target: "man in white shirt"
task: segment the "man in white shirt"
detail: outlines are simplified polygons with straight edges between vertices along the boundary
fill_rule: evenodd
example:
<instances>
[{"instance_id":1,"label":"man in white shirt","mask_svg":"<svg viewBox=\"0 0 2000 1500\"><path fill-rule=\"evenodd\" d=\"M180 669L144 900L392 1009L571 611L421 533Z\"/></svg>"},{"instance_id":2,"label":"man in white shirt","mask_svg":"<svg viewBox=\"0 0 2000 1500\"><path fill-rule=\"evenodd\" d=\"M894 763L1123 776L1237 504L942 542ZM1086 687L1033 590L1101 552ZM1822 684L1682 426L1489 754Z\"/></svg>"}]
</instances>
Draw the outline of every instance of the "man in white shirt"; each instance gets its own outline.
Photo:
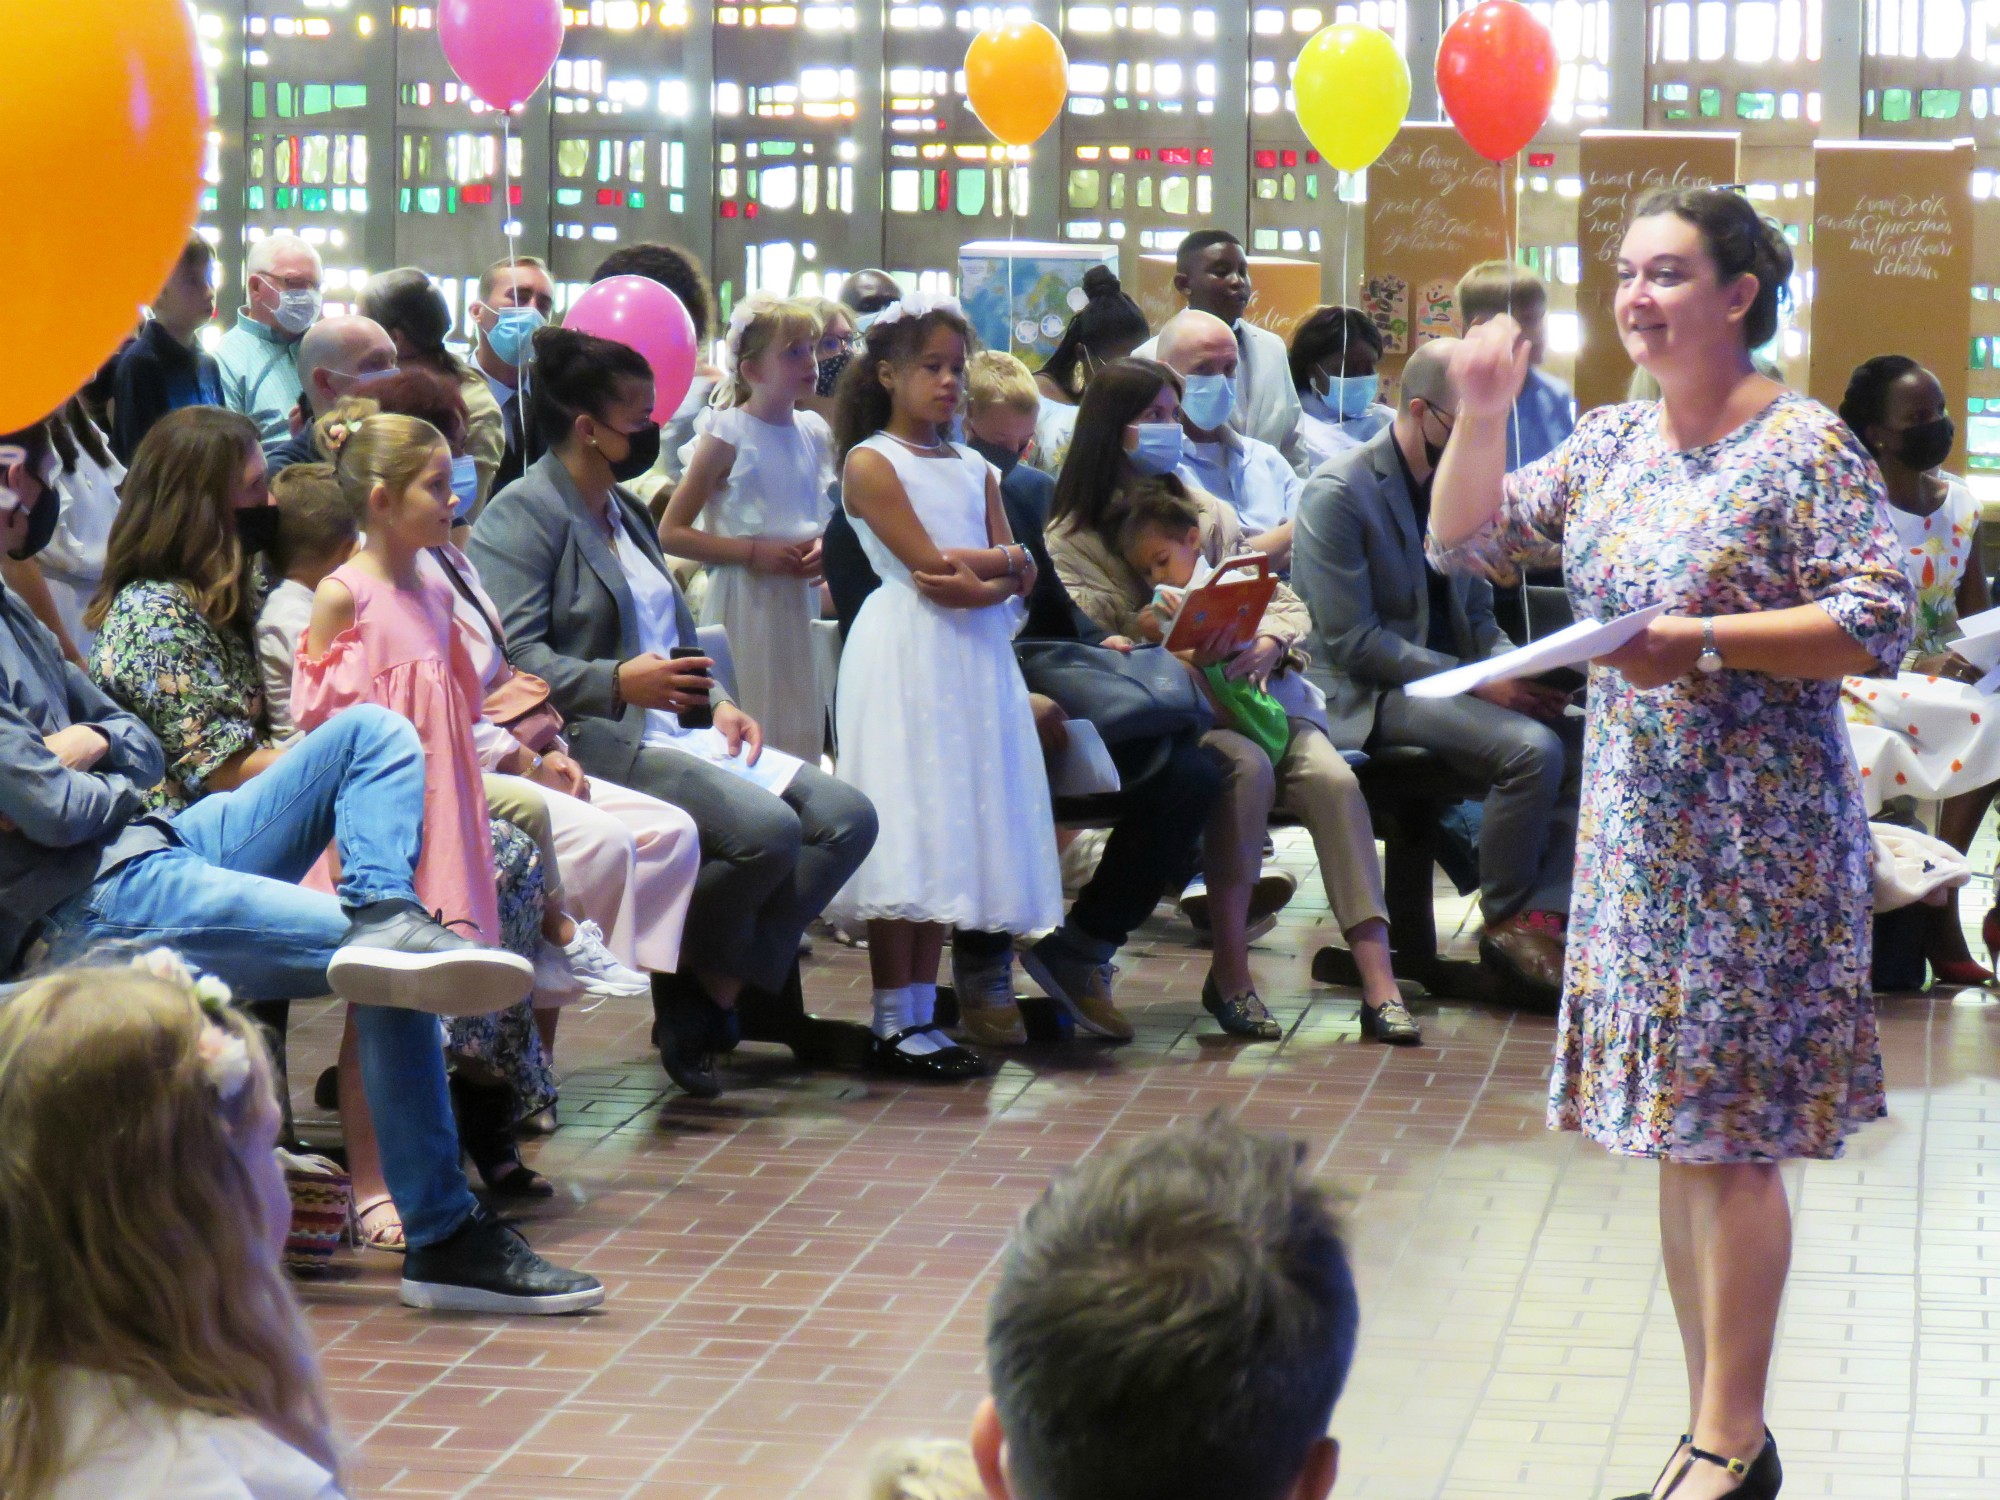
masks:
<instances>
[{"instance_id":1,"label":"man in white shirt","mask_svg":"<svg viewBox=\"0 0 2000 1500\"><path fill-rule=\"evenodd\" d=\"M1277 449L1302 477L1311 469L1297 436L1302 407L1290 374L1288 349L1280 336L1243 319L1253 297L1249 261L1238 238L1224 229L1206 229L1189 234L1178 247L1173 285L1191 310L1208 313L1230 329L1238 346L1239 376L1230 424L1240 434L1257 439ZM1136 349L1134 357L1160 359L1158 338Z\"/></svg>"},{"instance_id":2,"label":"man in white shirt","mask_svg":"<svg viewBox=\"0 0 2000 1500\"><path fill-rule=\"evenodd\" d=\"M1185 454L1177 472L1184 483L1207 491L1233 507L1241 520L1247 544L1271 555L1276 566L1284 569L1289 558L1292 517L1303 486L1301 478L1276 448L1258 438L1238 433L1227 417L1237 403L1240 363L1238 342L1228 327L1209 313L1187 310L1167 322L1158 339L1159 359L1182 376L1186 386L1180 406Z\"/></svg>"},{"instance_id":3,"label":"man in white shirt","mask_svg":"<svg viewBox=\"0 0 2000 1500\"><path fill-rule=\"evenodd\" d=\"M543 260L525 255L494 263L482 276L477 299L469 308L478 332L473 361L501 409L507 445L491 486L492 494L521 477L527 464L540 456L521 407L522 372L532 356L532 334L547 322L554 309L554 285Z\"/></svg>"},{"instance_id":4,"label":"man in white shirt","mask_svg":"<svg viewBox=\"0 0 2000 1500\"><path fill-rule=\"evenodd\" d=\"M323 269L318 251L299 237L281 232L251 243L246 259L245 305L240 309L237 322L216 347L224 406L247 415L259 425L261 441L268 445L282 441L289 433L289 422L301 389L295 361L298 342L320 316Z\"/></svg>"}]
</instances>

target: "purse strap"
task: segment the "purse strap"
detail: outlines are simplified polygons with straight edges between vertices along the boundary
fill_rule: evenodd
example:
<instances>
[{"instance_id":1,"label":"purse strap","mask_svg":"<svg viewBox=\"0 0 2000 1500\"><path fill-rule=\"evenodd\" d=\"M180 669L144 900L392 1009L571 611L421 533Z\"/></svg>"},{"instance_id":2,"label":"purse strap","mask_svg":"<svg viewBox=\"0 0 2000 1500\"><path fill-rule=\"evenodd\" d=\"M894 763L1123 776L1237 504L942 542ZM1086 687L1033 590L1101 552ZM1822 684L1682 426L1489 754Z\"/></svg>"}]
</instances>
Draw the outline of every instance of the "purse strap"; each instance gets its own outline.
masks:
<instances>
[{"instance_id":1,"label":"purse strap","mask_svg":"<svg viewBox=\"0 0 2000 1500\"><path fill-rule=\"evenodd\" d=\"M489 612L486 606L443 549L433 547L430 551L458 593L471 604L487 625L492 634L496 650L505 656L505 636L499 621Z\"/></svg>"}]
</instances>

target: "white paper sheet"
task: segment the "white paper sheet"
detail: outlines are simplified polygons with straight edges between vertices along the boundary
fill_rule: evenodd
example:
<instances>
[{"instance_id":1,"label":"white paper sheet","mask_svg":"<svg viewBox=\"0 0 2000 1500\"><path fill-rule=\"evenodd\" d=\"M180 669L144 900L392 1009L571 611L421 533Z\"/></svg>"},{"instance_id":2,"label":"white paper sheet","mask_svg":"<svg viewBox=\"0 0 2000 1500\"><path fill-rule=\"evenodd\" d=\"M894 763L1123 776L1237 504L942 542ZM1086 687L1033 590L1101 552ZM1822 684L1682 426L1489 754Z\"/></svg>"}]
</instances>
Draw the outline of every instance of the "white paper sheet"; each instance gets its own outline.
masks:
<instances>
[{"instance_id":1,"label":"white paper sheet","mask_svg":"<svg viewBox=\"0 0 2000 1500\"><path fill-rule=\"evenodd\" d=\"M1666 604L1656 604L1607 622L1579 621L1554 634L1496 658L1468 664L1407 684L1404 690L1409 697L1442 698L1461 694L1490 683L1538 675L1558 668L1575 666L1614 652L1666 611Z\"/></svg>"}]
</instances>

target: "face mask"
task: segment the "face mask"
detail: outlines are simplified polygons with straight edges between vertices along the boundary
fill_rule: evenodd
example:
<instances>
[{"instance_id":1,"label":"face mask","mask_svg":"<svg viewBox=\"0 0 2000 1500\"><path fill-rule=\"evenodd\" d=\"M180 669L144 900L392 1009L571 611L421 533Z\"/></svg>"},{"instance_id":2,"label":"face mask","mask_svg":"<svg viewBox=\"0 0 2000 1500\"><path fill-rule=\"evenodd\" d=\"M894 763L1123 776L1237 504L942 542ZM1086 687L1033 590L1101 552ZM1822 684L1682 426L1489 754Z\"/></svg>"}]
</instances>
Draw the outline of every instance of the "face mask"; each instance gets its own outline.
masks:
<instances>
[{"instance_id":1,"label":"face mask","mask_svg":"<svg viewBox=\"0 0 2000 1500\"><path fill-rule=\"evenodd\" d=\"M373 371L349 372L329 369L326 373L332 378L347 382L339 394L348 395L364 393L367 388L400 373L397 366L392 365L386 369Z\"/></svg>"},{"instance_id":2,"label":"face mask","mask_svg":"<svg viewBox=\"0 0 2000 1500\"><path fill-rule=\"evenodd\" d=\"M1179 423L1140 423L1132 427L1137 436L1136 446L1127 455L1134 468L1146 475L1162 475L1171 473L1178 467L1182 457L1183 433Z\"/></svg>"},{"instance_id":3,"label":"face mask","mask_svg":"<svg viewBox=\"0 0 2000 1500\"><path fill-rule=\"evenodd\" d=\"M1898 455L1904 465L1914 470L1926 472L1939 466L1949 457L1955 437L1955 426L1951 417L1944 416L1903 430Z\"/></svg>"},{"instance_id":4,"label":"face mask","mask_svg":"<svg viewBox=\"0 0 2000 1500\"><path fill-rule=\"evenodd\" d=\"M53 538L60 516L60 497L54 489L44 485L29 511L28 530L18 548L8 554L15 560L23 561L33 557L45 548ZM0 485L0 497L4 497L7 510L18 508L18 498L11 489Z\"/></svg>"},{"instance_id":5,"label":"face mask","mask_svg":"<svg viewBox=\"0 0 2000 1500\"><path fill-rule=\"evenodd\" d=\"M454 520L462 520L469 514L477 498L478 478L475 460L469 455L461 455L452 460L451 487L456 500L454 511Z\"/></svg>"},{"instance_id":6,"label":"face mask","mask_svg":"<svg viewBox=\"0 0 2000 1500\"><path fill-rule=\"evenodd\" d=\"M276 505L264 505L239 508L234 512L234 523L239 542L246 553L262 553L268 551L277 541L282 515Z\"/></svg>"},{"instance_id":7,"label":"face mask","mask_svg":"<svg viewBox=\"0 0 2000 1500\"><path fill-rule=\"evenodd\" d=\"M1441 459L1450 436L1451 426L1445 426L1445 442L1433 442L1428 434L1431 417L1436 416L1440 425L1444 425L1444 419L1432 409L1427 409L1421 428L1424 450L1428 466L1434 471Z\"/></svg>"},{"instance_id":8,"label":"face mask","mask_svg":"<svg viewBox=\"0 0 2000 1500\"><path fill-rule=\"evenodd\" d=\"M517 368L523 364L530 354L533 334L546 324L546 317L537 309L530 307L497 310L497 320L492 330L483 330L482 335L489 349L503 363Z\"/></svg>"},{"instance_id":9,"label":"face mask","mask_svg":"<svg viewBox=\"0 0 2000 1500\"><path fill-rule=\"evenodd\" d=\"M1317 376L1314 383L1323 399L1337 410L1341 420L1351 420L1363 416L1374 402L1379 390L1379 377L1374 374L1353 377L1333 376Z\"/></svg>"},{"instance_id":10,"label":"face mask","mask_svg":"<svg viewBox=\"0 0 2000 1500\"><path fill-rule=\"evenodd\" d=\"M273 319L277 327L294 336L301 335L319 319L322 305L322 293L316 288L280 289Z\"/></svg>"},{"instance_id":11,"label":"face mask","mask_svg":"<svg viewBox=\"0 0 2000 1500\"><path fill-rule=\"evenodd\" d=\"M845 352L820 360L816 381L816 395L823 397L832 396L839 377L852 360L852 354Z\"/></svg>"},{"instance_id":12,"label":"face mask","mask_svg":"<svg viewBox=\"0 0 2000 1500\"><path fill-rule=\"evenodd\" d=\"M854 322L858 334L865 334L877 320L881 309L855 314Z\"/></svg>"},{"instance_id":13,"label":"face mask","mask_svg":"<svg viewBox=\"0 0 2000 1500\"><path fill-rule=\"evenodd\" d=\"M1021 453L1011 447L990 443L977 437L969 439L969 446L1000 471L1003 478L1021 461Z\"/></svg>"},{"instance_id":14,"label":"face mask","mask_svg":"<svg viewBox=\"0 0 2000 1500\"><path fill-rule=\"evenodd\" d=\"M657 423L649 422L636 432L624 434L630 444L630 451L623 460L610 461L611 474L618 483L628 483L647 473L658 459L661 445L661 429Z\"/></svg>"},{"instance_id":15,"label":"face mask","mask_svg":"<svg viewBox=\"0 0 2000 1500\"><path fill-rule=\"evenodd\" d=\"M1220 428L1227 422L1236 400L1235 380L1232 376L1214 375L1187 376L1181 404L1183 412L1197 428L1212 431Z\"/></svg>"}]
</instances>

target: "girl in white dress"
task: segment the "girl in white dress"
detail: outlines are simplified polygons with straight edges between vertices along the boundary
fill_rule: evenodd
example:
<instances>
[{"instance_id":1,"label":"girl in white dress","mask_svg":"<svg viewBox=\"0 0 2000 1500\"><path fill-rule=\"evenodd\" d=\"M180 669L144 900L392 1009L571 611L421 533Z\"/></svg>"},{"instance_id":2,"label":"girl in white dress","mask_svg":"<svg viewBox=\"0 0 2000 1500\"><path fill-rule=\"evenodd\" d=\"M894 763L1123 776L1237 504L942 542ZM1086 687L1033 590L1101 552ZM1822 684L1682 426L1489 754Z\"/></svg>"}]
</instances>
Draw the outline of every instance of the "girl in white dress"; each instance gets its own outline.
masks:
<instances>
[{"instance_id":1,"label":"girl in white dress","mask_svg":"<svg viewBox=\"0 0 2000 1500\"><path fill-rule=\"evenodd\" d=\"M943 437L960 403L970 330L953 299L913 296L882 310L835 397L844 469L841 502L882 584L861 607L842 655L836 704L840 776L876 803L881 829L873 851L834 903L843 921L867 920L878 1060L889 1071L915 1078L959 1078L983 1069L932 1025L939 957L950 928L1031 934L1059 923L1061 895L1046 774L1025 687L1010 643L1034 575L1028 552L1011 538L994 471L982 456Z\"/></svg>"},{"instance_id":2,"label":"girl in white dress","mask_svg":"<svg viewBox=\"0 0 2000 1500\"><path fill-rule=\"evenodd\" d=\"M830 510L831 436L825 419L796 405L815 394L819 324L810 308L759 294L737 306L726 338L732 369L713 406L697 417L689 462L659 526L663 551L706 564L712 570L700 622L725 626L735 670L737 702L763 726L766 743L816 765L825 744L825 707L815 676L810 624L818 613L820 537Z\"/></svg>"},{"instance_id":3,"label":"girl in white dress","mask_svg":"<svg viewBox=\"0 0 2000 1500\"><path fill-rule=\"evenodd\" d=\"M16 1500L89 1500L228 1496L246 1500L340 1500L338 1450L311 1341L281 1265L292 1211L276 1143L281 1121L273 1068L259 1035L216 980L192 976L174 953L158 948L129 966L58 969L0 1004L0 1213L10 1253L0 1259L0 1294L9 1312L0 1335L0 1492Z\"/></svg>"}]
</instances>

